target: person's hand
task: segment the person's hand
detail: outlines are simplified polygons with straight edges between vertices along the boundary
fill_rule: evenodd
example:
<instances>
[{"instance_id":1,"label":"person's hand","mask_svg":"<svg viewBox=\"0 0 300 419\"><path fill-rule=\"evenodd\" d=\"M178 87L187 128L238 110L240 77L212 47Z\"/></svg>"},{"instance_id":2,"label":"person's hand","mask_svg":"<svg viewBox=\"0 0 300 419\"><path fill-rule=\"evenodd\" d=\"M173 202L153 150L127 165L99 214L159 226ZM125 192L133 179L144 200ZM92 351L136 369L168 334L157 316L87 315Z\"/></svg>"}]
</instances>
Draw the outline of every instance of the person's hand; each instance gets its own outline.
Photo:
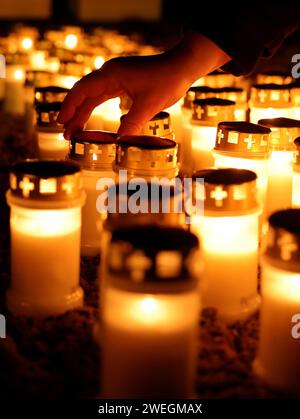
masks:
<instances>
[{"instance_id":1,"label":"person's hand","mask_svg":"<svg viewBox=\"0 0 300 419\"><path fill-rule=\"evenodd\" d=\"M57 121L65 124L65 137L69 138L71 133L77 130L83 129L86 122L95 107L111 98L127 95L132 99L132 105L128 113L122 122L118 132L122 135L134 135L139 133L147 121L160 111L176 103L185 93L194 81L224 64L231 59L221 49L208 39L197 33L188 33L176 47L169 51L158 55L135 57L120 57L107 61L100 69L89 74L76 83L64 100L61 111Z\"/></svg>"}]
</instances>

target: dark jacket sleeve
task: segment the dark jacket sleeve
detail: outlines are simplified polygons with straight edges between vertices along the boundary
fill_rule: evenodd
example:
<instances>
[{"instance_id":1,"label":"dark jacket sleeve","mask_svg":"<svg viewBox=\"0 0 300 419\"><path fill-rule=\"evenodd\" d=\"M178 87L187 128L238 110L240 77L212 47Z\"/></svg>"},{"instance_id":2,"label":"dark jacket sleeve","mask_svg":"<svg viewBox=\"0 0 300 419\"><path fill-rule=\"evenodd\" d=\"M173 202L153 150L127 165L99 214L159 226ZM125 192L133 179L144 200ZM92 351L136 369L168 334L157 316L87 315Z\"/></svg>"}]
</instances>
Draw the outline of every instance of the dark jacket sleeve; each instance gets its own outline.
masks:
<instances>
[{"instance_id":1,"label":"dark jacket sleeve","mask_svg":"<svg viewBox=\"0 0 300 419\"><path fill-rule=\"evenodd\" d=\"M260 57L268 57L272 55L288 35L297 30L300 26L300 0L283 0L277 4L273 1L263 0L259 1L255 0L243 1L236 2L223 0L222 3L211 0L194 0L193 17L184 28L199 32L209 38L231 57L231 61L222 68L236 75L247 74L251 72Z\"/></svg>"}]
</instances>

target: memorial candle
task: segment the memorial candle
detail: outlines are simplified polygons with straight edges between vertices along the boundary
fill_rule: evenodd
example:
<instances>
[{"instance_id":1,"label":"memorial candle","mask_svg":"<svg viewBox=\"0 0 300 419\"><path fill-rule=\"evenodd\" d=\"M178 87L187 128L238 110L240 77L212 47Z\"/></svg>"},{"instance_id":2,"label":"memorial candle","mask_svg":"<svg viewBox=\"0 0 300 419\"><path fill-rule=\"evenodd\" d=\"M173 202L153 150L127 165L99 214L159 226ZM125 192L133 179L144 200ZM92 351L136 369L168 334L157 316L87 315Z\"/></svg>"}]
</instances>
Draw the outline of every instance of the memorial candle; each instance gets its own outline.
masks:
<instances>
[{"instance_id":1,"label":"memorial candle","mask_svg":"<svg viewBox=\"0 0 300 419\"><path fill-rule=\"evenodd\" d=\"M191 128L192 166L194 170L206 169L214 166L214 158L212 152L215 145L215 141L218 121L234 120L234 102L227 100L215 98L210 98L208 99L196 99L193 103L193 112L190 120Z\"/></svg>"},{"instance_id":2,"label":"memorial candle","mask_svg":"<svg viewBox=\"0 0 300 419\"><path fill-rule=\"evenodd\" d=\"M204 216L198 215L191 215L191 229L201 240L203 252L204 266L203 303L204 307L212 307L217 308L220 317L230 323L247 317L257 310L259 303L259 298L257 290L259 223L260 208L257 202L256 183L256 174L250 170L228 169L213 169L196 172L193 176L195 182L199 179L204 179Z\"/></svg>"},{"instance_id":3,"label":"memorial candle","mask_svg":"<svg viewBox=\"0 0 300 419\"><path fill-rule=\"evenodd\" d=\"M103 329L101 334L102 354L102 380L101 385L103 397L124 398L184 398L193 396L197 354L198 323L200 312L199 279L196 266L200 261L198 250L198 240L194 235L179 228L163 228L152 226L122 229L114 231L106 259L106 273L102 312L102 323Z\"/></svg>"},{"instance_id":4,"label":"memorial candle","mask_svg":"<svg viewBox=\"0 0 300 419\"><path fill-rule=\"evenodd\" d=\"M293 334L294 316L300 314L300 260L299 256L300 236L300 209L289 209L273 213L269 219L268 241L262 264L262 303L260 325L260 334L257 358L254 364L254 368L259 377L269 385L289 393L300 393L300 340L298 336Z\"/></svg>"},{"instance_id":5,"label":"memorial candle","mask_svg":"<svg viewBox=\"0 0 300 419\"><path fill-rule=\"evenodd\" d=\"M25 110L25 92L24 88L25 78L25 70L23 66L10 64L6 66L5 92L4 103L4 110L9 113L16 114L24 114Z\"/></svg>"},{"instance_id":6,"label":"memorial candle","mask_svg":"<svg viewBox=\"0 0 300 419\"><path fill-rule=\"evenodd\" d=\"M104 213L99 212L99 208L96 208L97 198L105 190L100 190L96 183L105 177L106 185L110 179L114 183L115 174L112 168L112 164L115 158L116 148L115 143L118 135L112 133L99 131L79 131L72 134L70 144L70 151L69 158L74 161L80 164L82 171L83 187L86 193L86 202L82 209L81 254L85 256L93 256L99 254L100 250L101 235Z\"/></svg>"},{"instance_id":7,"label":"memorial candle","mask_svg":"<svg viewBox=\"0 0 300 419\"><path fill-rule=\"evenodd\" d=\"M294 140L295 150L294 149L293 163L293 175L292 194L292 206L295 207L300 207L300 137L299 137Z\"/></svg>"},{"instance_id":8,"label":"memorial candle","mask_svg":"<svg viewBox=\"0 0 300 419\"><path fill-rule=\"evenodd\" d=\"M291 85L263 84L258 84L253 86L252 85L250 100L250 122L257 123L261 119L267 119L281 117L294 118L294 110L291 95Z\"/></svg>"},{"instance_id":9,"label":"memorial candle","mask_svg":"<svg viewBox=\"0 0 300 419\"><path fill-rule=\"evenodd\" d=\"M269 140L271 155L268 164L268 187L266 207L268 215L278 210L291 207L292 201L292 165L294 149L294 139L300 135L300 121L288 118L274 118L272 119L262 119L258 123L271 129L270 142Z\"/></svg>"},{"instance_id":10,"label":"memorial candle","mask_svg":"<svg viewBox=\"0 0 300 419\"><path fill-rule=\"evenodd\" d=\"M63 134L64 129L63 126L57 123L57 117L61 107L61 102L51 102L49 103L36 103L37 121L36 127L38 139L39 154L40 158L47 159L52 158L65 159L69 150L69 141L65 140Z\"/></svg>"},{"instance_id":11,"label":"memorial candle","mask_svg":"<svg viewBox=\"0 0 300 419\"><path fill-rule=\"evenodd\" d=\"M216 168L224 168L229 167L239 169L247 169L256 173L257 177L258 198L263 209L265 207L268 177L269 140L271 130L269 128L247 122L237 121L219 123L216 137L214 150L215 164Z\"/></svg>"},{"instance_id":12,"label":"memorial candle","mask_svg":"<svg viewBox=\"0 0 300 419\"><path fill-rule=\"evenodd\" d=\"M12 277L11 286L7 294L7 305L10 311L18 315L41 316L58 315L83 304L83 292L79 285L79 271L81 212L81 207L84 202L84 194L81 188L80 170L78 166L68 162L49 160L28 160L18 163L13 167L10 178L10 190L7 195L7 201L11 208L10 222L11 232L11 261Z\"/></svg>"}]
</instances>

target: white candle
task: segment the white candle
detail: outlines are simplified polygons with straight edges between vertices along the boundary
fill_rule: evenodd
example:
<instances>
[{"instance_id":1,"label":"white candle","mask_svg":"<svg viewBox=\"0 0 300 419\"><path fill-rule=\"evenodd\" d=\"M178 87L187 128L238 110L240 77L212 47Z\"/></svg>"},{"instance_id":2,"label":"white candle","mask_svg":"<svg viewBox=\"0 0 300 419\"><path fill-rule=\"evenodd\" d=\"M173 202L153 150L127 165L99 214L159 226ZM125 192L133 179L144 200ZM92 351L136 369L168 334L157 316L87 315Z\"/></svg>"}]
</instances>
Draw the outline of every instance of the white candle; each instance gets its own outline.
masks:
<instances>
[{"instance_id":1,"label":"white candle","mask_svg":"<svg viewBox=\"0 0 300 419\"><path fill-rule=\"evenodd\" d=\"M234 102L216 98L209 98L207 99L196 99L193 103L193 112L190 120L191 128L191 141L193 165L193 170L199 170L209 168L214 166L214 158L212 153L215 143L217 122L221 120L225 121L234 119Z\"/></svg>"},{"instance_id":2,"label":"white candle","mask_svg":"<svg viewBox=\"0 0 300 419\"><path fill-rule=\"evenodd\" d=\"M51 158L65 159L69 150L69 141L65 140L63 134L63 126L58 124L56 120L61 107L61 102L52 102L50 103L36 103L37 121L37 126L36 124L39 152L39 156L44 159Z\"/></svg>"},{"instance_id":3,"label":"white candle","mask_svg":"<svg viewBox=\"0 0 300 419\"><path fill-rule=\"evenodd\" d=\"M23 67L19 65L7 65L6 70L5 91L4 110L9 113L16 114L24 114L25 110L25 94L24 90L25 76L25 71Z\"/></svg>"},{"instance_id":4,"label":"white candle","mask_svg":"<svg viewBox=\"0 0 300 419\"><path fill-rule=\"evenodd\" d=\"M218 168L223 168L230 167L238 169L246 169L255 172L257 176L258 198L263 209L265 208L268 178L269 139L271 130L269 128L242 121L229 122L219 123L214 149L215 165Z\"/></svg>"},{"instance_id":5,"label":"white candle","mask_svg":"<svg viewBox=\"0 0 300 419\"><path fill-rule=\"evenodd\" d=\"M12 283L7 295L7 303L9 310L17 314L22 314L32 316L58 315L83 304L83 292L79 285L79 259L81 216L81 207L84 201L84 196L80 187L80 174L78 166L59 161L46 161L30 160L17 164L12 170L10 181L11 190L6 197L11 208L11 251Z\"/></svg>"},{"instance_id":6,"label":"white candle","mask_svg":"<svg viewBox=\"0 0 300 419\"><path fill-rule=\"evenodd\" d=\"M291 207L292 201L292 168L293 152L295 147L293 141L300 133L300 121L287 118L276 118L272 119L261 119L258 124L271 128L270 145L271 155L268 166L268 181L267 206L267 213L270 214L278 210Z\"/></svg>"},{"instance_id":7,"label":"white candle","mask_svg":"<svg viewBox=\"0 0 300 419\"><path fill-rule=\"evenodd\" d=\"M257 374L269 385L291 393L299 393L300 389L300 339L293 335L293 326L295 326L293 318L296 314L300 315L300 273L299 246L300 240L299 233L300 210L287 210L274 213L269 220L269 238L262 266L262 304L260 326L260 335L258 352L254 367Z\"/></svg>"},{"instance_id":8,"label":"white candle","mask_svg":"<svg viewBox=\"0 0 300 419\"><path fill-rule=\"evenodd\" d=\"M193 268L188 261L188 256L196 256L197 240L195 236L181 229L161 228L151 226L114 231L107 260L107 284L104 290L104 304L102 308L102 321L103 329L101 334L102 352L102 397L125 398L154 398L161 397L184 398L193 396L197 353L197 332L200 309L198 282L194 277Z\"/></svg>"},{"instance_id":9,"label":"white candle","mask_svg":"<svg viewBox=\"0 0 300 419\"><path fill-rule=\"evenodd\" d=\"M257 124L260 119L268 119L281 117L292 118L294 117L293 103L292 103L290 87L285 85L267 84L253 85L251 89L250 106L250 121Z\"/></svg>"},{"instance_id":10,"label":"white candle","mask_svg":"<svg viewBox=\"0 0 300 419\"><path fill-rule=\"evenodd\" d=\"M256 200L256 173L247 170L227 169L212 170L194 173L194 179L204 178L205 197L204 206L204 216L192 215L191 229L201 240L203 250L205 283L203 287L203 307L213 307L217 308L219 315L227 321L232 322L246 318L258 308L259 298L257 291L258 247L259 219L260 209Z\"/></svg>"},{"instance_id":11,"label":"white candle","mask_svg":"<svg viewBox=\"0 0 300 419\"><path fill-rule=\"evenodd\" d=\"M104 188L99 190L98 183L105 180L105 185L109 186L109 182L114 182L115 176L112 167L112 162L114 161L116 149L115 143L117 138L116 134L99 131L79 131L72 134L70 148L70 159L80 164L82 168L83 187L86 193L86 202L82 209L81 254L85 256L93 256L99 254L100 249L102 226L105 215L105 212L97 208L97 200L99 195L104 192Z\"/></svg>"}]
</instances>

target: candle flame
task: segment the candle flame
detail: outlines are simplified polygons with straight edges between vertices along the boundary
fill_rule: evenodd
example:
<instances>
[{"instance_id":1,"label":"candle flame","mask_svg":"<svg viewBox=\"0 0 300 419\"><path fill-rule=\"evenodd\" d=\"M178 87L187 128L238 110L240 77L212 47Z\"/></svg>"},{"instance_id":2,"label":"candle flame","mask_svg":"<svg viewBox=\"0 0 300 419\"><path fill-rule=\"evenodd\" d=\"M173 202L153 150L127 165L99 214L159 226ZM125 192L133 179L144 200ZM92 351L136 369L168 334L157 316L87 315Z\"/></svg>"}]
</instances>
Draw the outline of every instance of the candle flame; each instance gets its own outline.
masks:
<instances>
[{"instance_id":1,"label":"candle flame","mask_svg":"<svg viewBox=\"0 0 300 419\"><path fill-rule=\"evenodd\" d=\"M33 40L31 38L27 37L26 37L21 40L21 47L25 50L30 50L33 46Z\"/></svg>"},{"instance_id":2,"label":"candle flame","mask_svg":"<svg viewBox=\"0 0 300 419\"><path fill-rule=\"evenodd\" d=\"M94 62L94 67L97 69L101 68L105 61L103 57L101 56L96 56Z\"/></svg>"},{"instance_id":3,"label":"candle flame","mask_svg":"<svg viewBox=\"0 0 300 419\"><path fill-rule=\"evenodd\" d=\"M65 47L68 49L75 49L78 43L78 39L76 35L74 34L68 34L65 39Z\"/></svg>"}]
</instances>

